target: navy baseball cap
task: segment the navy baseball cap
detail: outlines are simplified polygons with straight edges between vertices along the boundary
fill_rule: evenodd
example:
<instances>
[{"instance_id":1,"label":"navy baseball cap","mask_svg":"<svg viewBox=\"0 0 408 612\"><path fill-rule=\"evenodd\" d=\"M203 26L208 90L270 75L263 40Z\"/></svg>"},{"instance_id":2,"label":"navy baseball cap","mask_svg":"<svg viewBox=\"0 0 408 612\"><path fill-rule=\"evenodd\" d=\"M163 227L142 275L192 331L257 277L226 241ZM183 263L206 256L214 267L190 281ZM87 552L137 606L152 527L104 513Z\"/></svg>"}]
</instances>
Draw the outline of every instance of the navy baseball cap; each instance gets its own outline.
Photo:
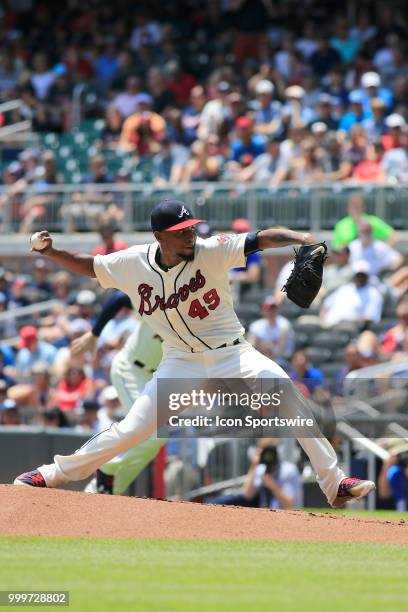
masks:
<instances>
[{"instance_id":1,"label":"navy baseball cap","mask_svg":"<svg viewBox=\"0 0 408 612\"><path fill-rule=\"evenodd\" d=\"M172 200L168 199L161 202L154 206L151 215L151 225L152 231L174 231L183 229L202 222L205 220L194 218L192 211L184 202L177 200Z\"/></svg>"}]
</instances>

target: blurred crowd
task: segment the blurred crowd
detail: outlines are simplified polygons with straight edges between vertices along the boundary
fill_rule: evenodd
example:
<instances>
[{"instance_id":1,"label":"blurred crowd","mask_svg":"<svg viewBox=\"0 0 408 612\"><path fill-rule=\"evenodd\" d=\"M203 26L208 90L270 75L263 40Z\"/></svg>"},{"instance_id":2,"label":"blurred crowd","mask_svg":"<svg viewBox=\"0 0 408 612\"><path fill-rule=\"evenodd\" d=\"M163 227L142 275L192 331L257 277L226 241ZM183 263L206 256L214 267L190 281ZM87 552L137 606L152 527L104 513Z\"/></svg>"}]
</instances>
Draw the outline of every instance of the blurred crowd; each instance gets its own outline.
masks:
<instances>
[{"instance_id":1,"label":"blurred crowd","mask_svg":"<svg viewBox=\"0 0 408 612\"><path fill-rule=\"evenodd\" d=\"M34 0L23 2L8 0L0 15L0 100L22 99L23 108L0 115L2 125L29 118L36 132L68 133L72 127L74 98L81 100L85 117L104 118L104 128L95 141L95 152L104 170L95 174L92 167L81 169L84 182L130 181L131 169L141 164L154 186L187 185L194 181L256 181L275 186L289 180L305 183L345 181L397 184L408 177L407 139L408 81L407 45L408 23L400 2L356 4L346 17L342 5L314 0L303 4L268 0L186 0L167 7L155 0L131 5L122 1L101 4L95 0L71 1L62 7ZM4 184L11 185L19 178L31 183L56 184L64 179L53 169L52 151L37 151L35 163L28 164L23 155L6 168ZM127 161L113 176L105 167L111 150L122 152Z\"/></svg>"}]
</instances>

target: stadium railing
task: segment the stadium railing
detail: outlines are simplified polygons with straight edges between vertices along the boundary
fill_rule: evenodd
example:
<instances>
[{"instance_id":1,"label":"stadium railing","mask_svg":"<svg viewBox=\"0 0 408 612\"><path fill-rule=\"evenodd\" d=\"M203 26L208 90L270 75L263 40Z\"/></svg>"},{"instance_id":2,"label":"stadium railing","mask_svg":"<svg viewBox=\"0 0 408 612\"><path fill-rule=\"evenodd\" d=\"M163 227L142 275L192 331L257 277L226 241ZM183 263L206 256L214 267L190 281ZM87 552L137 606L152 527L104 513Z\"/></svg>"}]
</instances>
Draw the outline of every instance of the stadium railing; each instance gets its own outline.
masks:
<instances>
[{"instance_id":1,"label":"stadium railing","mask_svg":"<svg viewBox=\"0 0 408 612\"><path fill-rule=\"evenodd\" d=\"M408 184L395 186L326 184L309 186L296 183L289 183L273 188L258 184L216 183L194 183L186 187L182 186L157 189L150 183L83 184L79 182L61 185L34 185L19 193L10 193L7 187L1 186L0 226L3 232L32 231L46 226L49 230L67 233L78 231L94 231L101 214L108 209L119 214L123 231L150 231L149 217L152 206L165 197L176 197L184 200L191 205L198 217L211 220L214 230L229 229L234 218L247 217L255 227L286 225L295 229L330 230L346 213L348 201L352 193L359 192L363 195L369 213L378 215L397 229L408 229L407 201L408 197Z\"/></svg>"}]
</instances>

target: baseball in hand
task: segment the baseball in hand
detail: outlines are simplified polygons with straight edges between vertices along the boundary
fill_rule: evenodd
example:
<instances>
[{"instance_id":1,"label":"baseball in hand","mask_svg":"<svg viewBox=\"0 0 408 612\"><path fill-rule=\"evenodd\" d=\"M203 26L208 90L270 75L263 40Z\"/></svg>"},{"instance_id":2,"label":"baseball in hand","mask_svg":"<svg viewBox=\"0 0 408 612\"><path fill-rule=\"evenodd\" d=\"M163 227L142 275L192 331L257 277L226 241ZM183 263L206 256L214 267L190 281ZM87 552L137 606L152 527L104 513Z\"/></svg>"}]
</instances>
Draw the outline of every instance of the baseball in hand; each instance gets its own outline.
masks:
<instances>
[{"instance_id":1,"label":"baseball in hand","mask_svg":"<svg viewBox=\"0 0 408 612\"><path fill-rule=\"evenodd\" d=\"M41 237L41 232L36 232L31 236L30 240L30 244L32 249L36 251L41 251L47 248L48 244L48 241L49 237L45 236Z\"/></svg>"}]
</instances>

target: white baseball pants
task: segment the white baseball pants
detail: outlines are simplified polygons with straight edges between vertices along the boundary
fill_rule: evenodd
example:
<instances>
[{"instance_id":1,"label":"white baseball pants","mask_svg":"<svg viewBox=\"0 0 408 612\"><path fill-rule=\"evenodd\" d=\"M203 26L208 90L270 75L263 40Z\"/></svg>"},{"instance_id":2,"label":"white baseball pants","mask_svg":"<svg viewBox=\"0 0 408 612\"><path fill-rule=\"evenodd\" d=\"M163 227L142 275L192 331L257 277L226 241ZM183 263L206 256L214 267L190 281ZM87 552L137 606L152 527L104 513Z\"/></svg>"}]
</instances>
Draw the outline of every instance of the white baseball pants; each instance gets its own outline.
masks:
<instances>
[{"instance_id":1,"label":"white baseball pants","mask_svg":"<svg viewBox=\"0 0 408 612\"><path fill-rule=\"evenodd\" d=\"M157 424L156 399L157 379L170 379L257 378L289 378L280 366L257 351L246 340L237 345L198 353L186 353L177 349L167 350L159 367L127 415L120 423L114 424L107 430L96 435L70 456L55 455L53 464L40 466L40 471L49 487L55 487L70 481L85 479L110 459L147 439L155 432ZM323 437L310 437L297 439L309 458L317 477L317 481L330 503L335 499L339 485L345 475L338 466L336 454L329 442ZM310 417L310 411L305 400L301 406L297 400L295 406L285 405L285 416L291 417L301 416Z\"/></svg>"}]
</instances>

